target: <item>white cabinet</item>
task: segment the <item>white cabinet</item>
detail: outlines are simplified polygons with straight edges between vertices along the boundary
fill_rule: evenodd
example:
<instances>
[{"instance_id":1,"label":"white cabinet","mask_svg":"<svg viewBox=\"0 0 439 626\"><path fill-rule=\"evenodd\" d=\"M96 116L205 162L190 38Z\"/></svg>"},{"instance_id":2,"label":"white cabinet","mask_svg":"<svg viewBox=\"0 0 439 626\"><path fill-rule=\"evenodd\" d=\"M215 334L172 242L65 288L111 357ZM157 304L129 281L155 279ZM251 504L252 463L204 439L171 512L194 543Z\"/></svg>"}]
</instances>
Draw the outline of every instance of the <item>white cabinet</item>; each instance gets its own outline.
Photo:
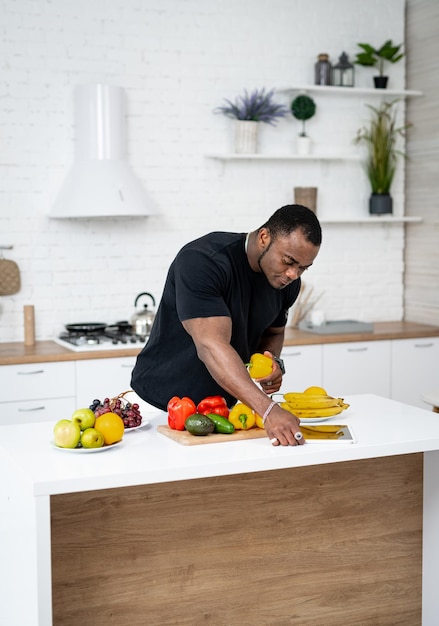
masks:
<instances>
[{"instance_id":1,"label":"white cabinet","mask_svg":"<svg viewBox=\"0 0 439 626\"><path fill-rule=\"evenodd\" d=\"M48 398L19 402L0 403L0 425L11 425L25 423L48 421L54 423L61 419L69 419L75 409L75 397L72 396L64 398L48 399Z\"/></svg>"},{"instance_id":2,"label":"white cabinet","mask_svg":"<svg viewBox=\"0 0 439 626\"><path fill-rule=\"evenodd\" d=\"M114 397L123 392L131 389L131 374L136 361L136 356L115 358L83 360L76 362L76 399L77 407L88 407L95 398L102 400L106 397ZM126 396L128 400L131 400L130 396Z\"/></svg>"},{"instance_id":3,"label":"white cabinet","mask_svg":"<svg viewBox=\"0 0 439 626\"><path fill-rule=\"evenodd\" d=\"M62 363L41 363L17 365L7 365L0 367L0 386L1 390L0 415L0 425L37 421L56 421L65 417L69 418L75 406L75 362L64 362Z\"/></svg>"},{"instance_id":4,"label":"white cabinet","mask_svg":"<svg viewBox=\"0 0 439 626\"><path fill-rule=\"evenodd\" d=\"M284 361L286 370L280 392L285 393L295 391L301 391L310 386L322 386L322 345L310 345L304 346L285 346L282 351L281 356Z\"/></svg>"},{"instance_id":5,"label":"white cabinet","mask_svg":"<svg viewBox=\"0 0 439 626\"><path fill-rule=\"evenodd\" d=\"M391 389L391 398L411 405L426 409L432 408L421 400L421 394L435 390L439 390L439 338L419 338L417 339L392 340Z\"/></svg>"},{"instance_id":6,"label":"white cabinet","mask_svg":"<svg viewBox=\"0 0 439 626\"><path fill-rule=\"evenodd\" d=\"M285 363L286 371L280 392L302 391L307 387L315 385L324 387L330 395L343 397L348 395L372 393L430 410L429 406L421 400L421 393L439 389L439 337L425 338L284 346L281 355ZM63 418L69 418L76 408L89 406L94 398L113 397L131 389L131 374L136 362L136 356L128 357L89 359L73 361L0 366L0 425L38 421L57 421ZM142 401L133 392L126 397L132 402L138 401L143 416L157 411Z\"/></svg>"},{"instance_id":7,"label":"white cabinet","mask_svg":"<svg viewBox=\"0 0 439 626\"><path fill-rule=\"evenodd\" d=\"M342 396L353 394L365 394L370 393L390 398L390 358L391 352L390 341L367 341L365 342L352 342L336 344L323 344L323 386L330 396Z\"/></svg>"},{"instance_id":8,"label":"white cabinet","mask_svg":"<svg viewBox=\"0 0 439 626\"><path fill-rule=\"evenodd\" d=\"M347 395L369 393L379 395L429 410L431 407L421 400L422 394L434 390L439 390L439 337L409 339L353 342L300 346L285 346L282 352L282 357L285 361L286 369L281 392L294 391L303 391L307 386L316 385L324 387L330 395L343 397Z\"/></svg>"}]
</instances>

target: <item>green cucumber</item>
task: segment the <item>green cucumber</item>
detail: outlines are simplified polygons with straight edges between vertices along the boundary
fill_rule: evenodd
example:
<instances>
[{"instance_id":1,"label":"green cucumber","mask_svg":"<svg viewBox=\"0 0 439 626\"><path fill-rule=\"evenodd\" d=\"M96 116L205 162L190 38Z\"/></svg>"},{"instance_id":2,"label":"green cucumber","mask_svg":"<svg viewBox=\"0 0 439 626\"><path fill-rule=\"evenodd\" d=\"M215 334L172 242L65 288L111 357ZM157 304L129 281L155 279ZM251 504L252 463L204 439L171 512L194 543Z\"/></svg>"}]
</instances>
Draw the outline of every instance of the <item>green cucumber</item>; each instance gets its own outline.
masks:
<instances>
[{"instance_id":1,"label":"green cucumber","mask_svg":"<svg viewBox=\"0 0 439 626\"><path fill-rule=\"evenodd\" d=\"M214 432L215 426L214 421L205 415L196 413L191 415L186 419L185 423L185 427L187 431L196 436L205 436L209 434Z\"/></svg>"},{"instance_id":2,"label":"green cucumber","mask_svg":"<svg viewBox=\"0 0 439 626\"><path fill-rule=\"evenodd\" d=\"M215 426L215 432L225 434L232 434L235 430L234 425L226 418L217 414L211 413L206 414L213 422Z\"/></svg>"}]
</instances>

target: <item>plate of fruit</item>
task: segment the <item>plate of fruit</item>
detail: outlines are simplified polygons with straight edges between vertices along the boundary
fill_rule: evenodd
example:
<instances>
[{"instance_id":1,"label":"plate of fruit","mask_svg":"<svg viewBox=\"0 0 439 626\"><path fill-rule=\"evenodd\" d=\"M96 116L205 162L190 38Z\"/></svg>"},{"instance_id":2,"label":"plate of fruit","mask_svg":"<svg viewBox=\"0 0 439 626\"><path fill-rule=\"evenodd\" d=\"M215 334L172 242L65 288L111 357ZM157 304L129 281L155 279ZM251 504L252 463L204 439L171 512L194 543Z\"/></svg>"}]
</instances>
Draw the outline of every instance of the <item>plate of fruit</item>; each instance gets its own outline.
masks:
<instances>
[{"instance_id":1,"label":"plate of fruit","mask_svg":"<svg viewBox=\"0 0 439 626\"><path fill-rule=\"evenodd\" d=\"M123 397L129 392L125 392L113 398L105 398L102 402L96 398L89 407L75 410L70 419L60 419L53 428L53 435L52 446L60 450L81 453L101 452L110 450L121 444L125 433L145 426L149 423L141 417L138 404L129 402Z\"/></svg>"},{"instance_id":2,"label":"plate of fruit","mask_svg":"<svg viewBox=\"0 0 439 626\"><path fill-rule=\"evenodd\" d=\"M301 423L316 423L328 420L338 415L349 408L349 404L345 403L343 398L330 396L325 389L319 386L307 387L303 392L291 392L283 394L284 402L279 403L281 407L295 415L299 419Z\"/></svg>"},{"instance_id":3,"label":"plate of fruit","mask_svg":"<svg viewBox=\"0 0 439 626\"><path fill-rule=\"evenodd\" d=\"M121 443L125 432L125 428L122 418L114 412L109 412L96 416L90 408L81 408L74 411L70 419L62 419L57 422L53 429L53 439L51 443L54 447L64 451L83 452L93 452L106 451Z\"/></svg>"}]
</instances>

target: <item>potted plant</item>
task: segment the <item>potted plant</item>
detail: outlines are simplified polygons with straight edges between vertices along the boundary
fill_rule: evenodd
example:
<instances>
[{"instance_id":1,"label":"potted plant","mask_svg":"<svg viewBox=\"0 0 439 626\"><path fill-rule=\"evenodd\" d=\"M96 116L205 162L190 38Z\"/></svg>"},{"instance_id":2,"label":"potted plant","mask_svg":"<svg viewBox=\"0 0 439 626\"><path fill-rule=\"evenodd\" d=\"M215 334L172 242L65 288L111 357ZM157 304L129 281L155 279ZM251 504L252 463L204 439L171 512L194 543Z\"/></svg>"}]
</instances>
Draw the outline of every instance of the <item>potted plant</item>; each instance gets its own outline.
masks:
<instances>
[{"instance_id":1,"label":"potted plant","mask_svg":"<svg viewBox=\"0 0 439 626\"><path fill-rule=\"evenodd\" d=\"M405 137L405 131L411 125L398 126L396 121L397 113L396 104L399 100L394 100L390 102L382 102L378 108L367 104L372 113L369 125L358 130L357 135L353 142L358 143L364 142L367 148L366 171L371 187L371 194L369 202L369 214L381 214L392 213L393 204L390 192L395 173L398 156L404 156L404 153L397 149L397 143L398 137Z\"/></svg>"},{"instance_id":2,"label":"potted plant","mask_svg":"<svg viewBox=\"0 0 439 626\"><path fill-rule=\"evenodd\" d=\"M373 67L377 66L379 75L374 77L374 83L376 88L386 88L389 77L384 75L385 64L390 63L394 64L404 56L404 52L400 52L402 44L394 45L391 40L387 40L381 47L377 49L366 43L359 43L358 45L363 51L358 53L354 63L364 66Z\"/></svg>"},{"instance_id":3,"label":"potted plant","mask_svg":"<svg viewBox=\"0 0 439 626\"><path fill-rule=\"evenodd\" d=\"M243 95L236 98L234 102L224 98L225 104L217 108L215 111L223 114L235 120L235 152L240 153L253 153L257 151L257 142L259 123L263 122L274 126L280 118L285 117L288 113L287 107L274 101L274 89L268 91L264 88L259 90L257 89L250 93L245 89Z\"/></svg>"},{"instance_id":4,"label":"potted plant","mask_svg":"<svg viewBox=\"0 0 439 626\"><path fill-rule=\"evenodd\" d=\"M306 95L299 95L291 102L291 112L294 117L302 122L302 130L298 137L297 145L299 154L308 154L310 150L310 139L306 133L305 122L314 116L316 109L316 105L313 99Z\"/></svg>"}]
</instances>

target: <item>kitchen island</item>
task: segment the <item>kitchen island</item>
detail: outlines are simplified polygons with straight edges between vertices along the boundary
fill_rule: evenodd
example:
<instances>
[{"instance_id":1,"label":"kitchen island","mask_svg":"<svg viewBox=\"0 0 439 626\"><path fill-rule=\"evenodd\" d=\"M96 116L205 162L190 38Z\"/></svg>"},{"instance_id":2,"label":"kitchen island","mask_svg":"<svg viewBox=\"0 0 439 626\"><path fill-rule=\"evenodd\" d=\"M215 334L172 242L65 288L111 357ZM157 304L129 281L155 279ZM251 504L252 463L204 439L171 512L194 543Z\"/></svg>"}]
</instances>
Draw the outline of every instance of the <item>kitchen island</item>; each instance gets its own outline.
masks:
<instances>
[{"instance_id":1,"label":"kitchen island","mask_svg":"<svg viewBox=\"0 0 439 626\"><path fill-rule=\"evenodd\" d=\"M349 423L358 442L310 444L297 448L273 447L267 439L188 446L181 445L157 433L156 426L165 422L166 414L152 411L144 428L126 434L121 444L102 453L85 454L54 449L50 444L52 424L44 423L0 427L1 498L0 503L0 623L9 626L37 626L91 624L174 626L216 625L372 626L389 624L436 626L439 606L436 589L439 570L439 485L439 421L436 414L372 395L348 396L349 410L326 423Z\"/></svg>"}]
</instances>

